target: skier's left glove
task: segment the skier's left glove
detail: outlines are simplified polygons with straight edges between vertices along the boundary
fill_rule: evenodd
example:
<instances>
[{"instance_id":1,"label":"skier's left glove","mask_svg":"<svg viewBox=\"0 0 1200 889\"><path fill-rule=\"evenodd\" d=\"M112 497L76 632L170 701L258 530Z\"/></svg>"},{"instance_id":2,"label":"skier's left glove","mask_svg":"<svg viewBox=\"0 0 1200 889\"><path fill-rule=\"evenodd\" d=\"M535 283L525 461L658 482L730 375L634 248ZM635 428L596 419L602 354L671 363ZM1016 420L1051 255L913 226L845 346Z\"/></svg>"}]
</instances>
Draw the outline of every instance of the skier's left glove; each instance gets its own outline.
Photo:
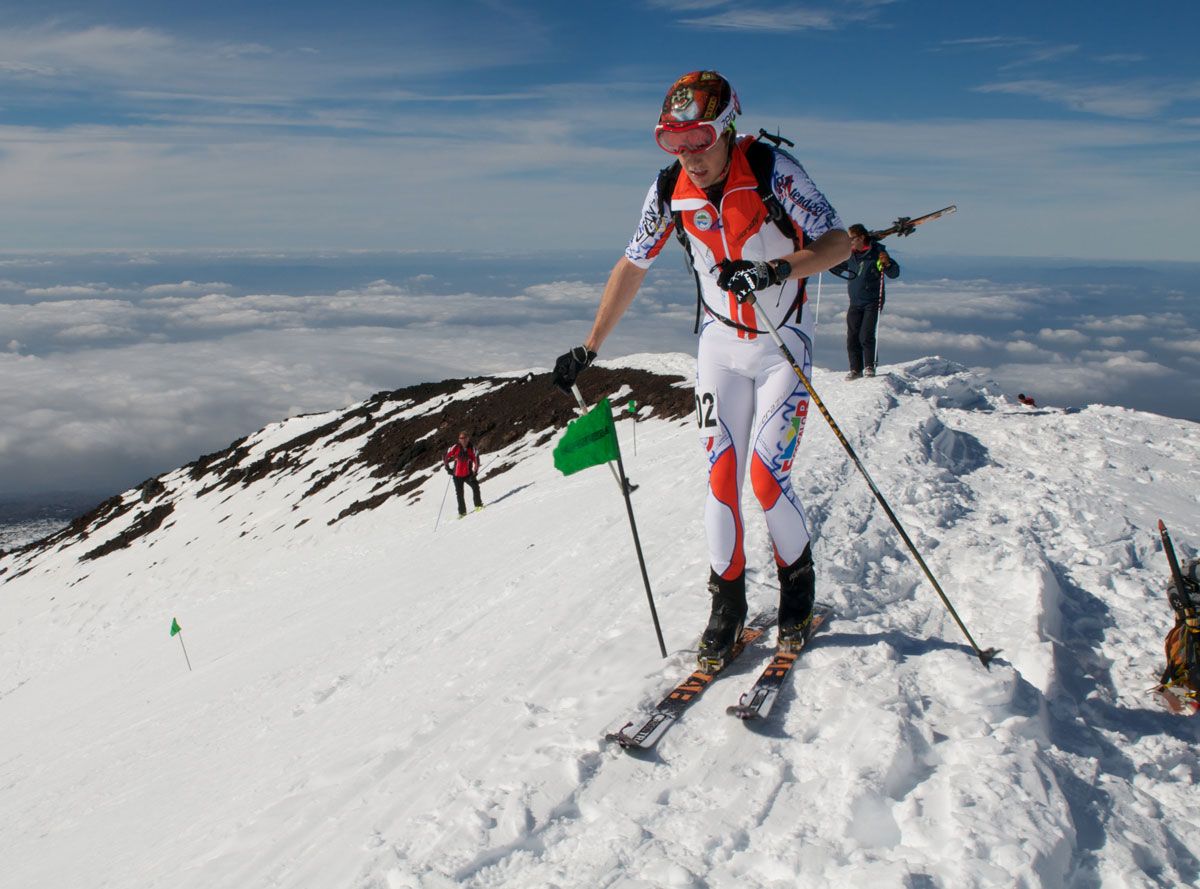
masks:
<instances>
[{"instance_id":1,"label":"skier's left glove","mask_svg":"<svg viewBox=\"0 0 1200 889\"><path fill-rule=\"evenodd\" d=\"M756 291L780 284L783 280L775 264L763 261L725 260L720 265L720 271L717 281L719 287L723 290L733 292L740 302L744 302L748 297Z\"/></svg>"},{"instance_id":2,"label":"skier's left glove","mask_svg":"<svg viewBox=\"0 0 1200 889\"><path fill-rule=\"evenodd\" d=\"M598 354L582 345L574 348L557 359L553 373L552 383L566 393L571 395L571 390L580 372L592 364Z\"/></svg>"}]
</instances>

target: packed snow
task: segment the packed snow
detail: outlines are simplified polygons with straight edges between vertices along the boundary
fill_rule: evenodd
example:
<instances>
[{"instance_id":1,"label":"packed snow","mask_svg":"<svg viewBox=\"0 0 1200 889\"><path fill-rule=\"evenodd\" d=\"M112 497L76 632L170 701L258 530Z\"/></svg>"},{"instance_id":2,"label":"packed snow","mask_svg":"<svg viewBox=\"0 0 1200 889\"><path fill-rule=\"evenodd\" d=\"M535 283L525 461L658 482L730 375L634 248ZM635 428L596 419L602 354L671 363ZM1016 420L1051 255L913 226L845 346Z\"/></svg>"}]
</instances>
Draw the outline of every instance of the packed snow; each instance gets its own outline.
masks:
<instances>
[{"instance_id":1,"label":"packed snow","mask_svg":"<svg viewBox=\"0 0 1200 889\"><path fill-rule=\"evenodd\" d=\"M632 755L603 741L605 732L650 707L689 670L708 609L702 515L706 461L693 425L642 406L634 453L632 420L617 422L640 536L670 656L659 657L623 500L602 467L564 478L552 468L551 440L511 446L512 469L488 479L505 454L484 454L484 511L457 519L445 477L432 465L419 490L337 520L348 502L371 496L380 480L351 470L316 496L300 498L319 471L343 464L362 442L349 418L340 441L312 445L289 469L217 490L181 469L158 479L174 508L160 526L97 558L80 559L137 522L135 509L76 539L0 557L0 885L16 887L435 889L454 886L748 889L795 887L1153 887L1200 882L1199 720L1168 714L1151 696L1171 620L1156 521L1164 519L1184 557L1200 542L1200 425L1120 408L1030 409L964 367L929 357L853 383L820 371L813 383L979 644L1003 650L984 670L822 417L813 409L792 475L814 527L819 596L835 614L797 664L772 715L755 728L725 714L770 655L769 638L746 652L649 754ZM750 608L772 609L776 590L765 524L746 491ZM338 417L330 414L275 423L247 441L246 463ZM620 364L691 378L688 355L625 358ZM490 385L475 380L457 397L470 398Z\"/></svg>"}]
</instances>

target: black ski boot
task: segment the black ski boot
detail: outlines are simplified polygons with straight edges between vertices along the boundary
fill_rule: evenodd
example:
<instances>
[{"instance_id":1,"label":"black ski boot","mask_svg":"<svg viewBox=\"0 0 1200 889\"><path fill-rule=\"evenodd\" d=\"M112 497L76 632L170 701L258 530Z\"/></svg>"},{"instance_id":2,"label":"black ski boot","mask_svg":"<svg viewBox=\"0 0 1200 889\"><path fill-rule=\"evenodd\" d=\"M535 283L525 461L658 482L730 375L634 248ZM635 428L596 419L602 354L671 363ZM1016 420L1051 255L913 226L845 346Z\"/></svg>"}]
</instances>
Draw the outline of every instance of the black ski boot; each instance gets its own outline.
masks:
<instances>
[{"instance_id":1,"label":"black ski boot","mask_svg":"<svg viewBox=\"0 0 1200 889\"><path fill-rule=\"evenodd\" d=\"M778 614L778 649L785 651L797 651L805 644L810 628L815 597L815 575L810 544L805 549L797 561L791 565L778 569L780 584L780 602Z\"/></svg>"},{"instance_id":2,"label":"black ski boot","mask_svg":"<svg viewBox=\"0 0 1200 889\"><path fill-rule=\"evenodd\" d=\"M717 672L724 667L742 631L748 607L745 595L745 573L732 580L724 580L710 570L708 589L712 597L712 609L708 623L700 639L698 661L701 668L711 672Z\"/></svg>"}]
</instances>

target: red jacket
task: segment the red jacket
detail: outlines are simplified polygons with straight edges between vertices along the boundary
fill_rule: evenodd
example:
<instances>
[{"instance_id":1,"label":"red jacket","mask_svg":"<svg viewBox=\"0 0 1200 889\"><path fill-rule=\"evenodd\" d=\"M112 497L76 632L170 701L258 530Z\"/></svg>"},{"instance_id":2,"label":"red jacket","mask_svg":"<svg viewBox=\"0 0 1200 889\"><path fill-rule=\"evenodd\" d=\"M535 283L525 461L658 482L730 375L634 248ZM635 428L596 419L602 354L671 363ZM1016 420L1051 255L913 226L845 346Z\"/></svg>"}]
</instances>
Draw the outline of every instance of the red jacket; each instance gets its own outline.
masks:
<instances>
[{"instance_id":1,"label":"red jacket","mask_svg":"<svg viewBox=\"0 0 1200 889\"><path fill-rule=\"evenodd\" d=\"M454 468L453 473L454 477L464 478L475 474L479 468L479 460L478 455L474 447L469 445L465 448L456 442L443 457L444 466L449 467L453 461Z\"/></svg>"}]
</instances>

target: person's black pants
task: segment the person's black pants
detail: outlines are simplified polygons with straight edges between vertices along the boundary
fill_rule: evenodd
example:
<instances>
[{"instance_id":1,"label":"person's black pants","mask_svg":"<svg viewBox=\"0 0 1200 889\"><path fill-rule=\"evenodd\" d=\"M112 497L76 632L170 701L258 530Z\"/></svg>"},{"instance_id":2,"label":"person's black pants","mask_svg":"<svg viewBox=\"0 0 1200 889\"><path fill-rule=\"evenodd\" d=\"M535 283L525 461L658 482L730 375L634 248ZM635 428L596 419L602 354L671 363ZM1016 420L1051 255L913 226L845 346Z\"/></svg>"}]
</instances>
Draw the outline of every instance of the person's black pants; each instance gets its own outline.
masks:
<instances>
[{"instance_id":1,"label":"person's black pants","mask_svg":"<svg viewBox=\"0 0 1200 889\"><path fill-rule=\"evenodd\" d=\"M458 512L460 516L466 514L466 508L464 494L464 486L469 485L472 490L474 506L478 508L482 506L479 484L475 475L472 474L464 477L454 476L454 483L456 492Z\"/></svg>"},{"instance_id":2,"label":"person's black pants","mask_svg":"<svg viewBox=\"0 0 1200 889\"><path fill-rule=\"evenodd\" d=\"M877 304L866 306L850 305L847 312L847 347L850 371L861 373L865 366L875 367L877 347L876 334L879 312Z\"/></svg>"}]
</instances>

